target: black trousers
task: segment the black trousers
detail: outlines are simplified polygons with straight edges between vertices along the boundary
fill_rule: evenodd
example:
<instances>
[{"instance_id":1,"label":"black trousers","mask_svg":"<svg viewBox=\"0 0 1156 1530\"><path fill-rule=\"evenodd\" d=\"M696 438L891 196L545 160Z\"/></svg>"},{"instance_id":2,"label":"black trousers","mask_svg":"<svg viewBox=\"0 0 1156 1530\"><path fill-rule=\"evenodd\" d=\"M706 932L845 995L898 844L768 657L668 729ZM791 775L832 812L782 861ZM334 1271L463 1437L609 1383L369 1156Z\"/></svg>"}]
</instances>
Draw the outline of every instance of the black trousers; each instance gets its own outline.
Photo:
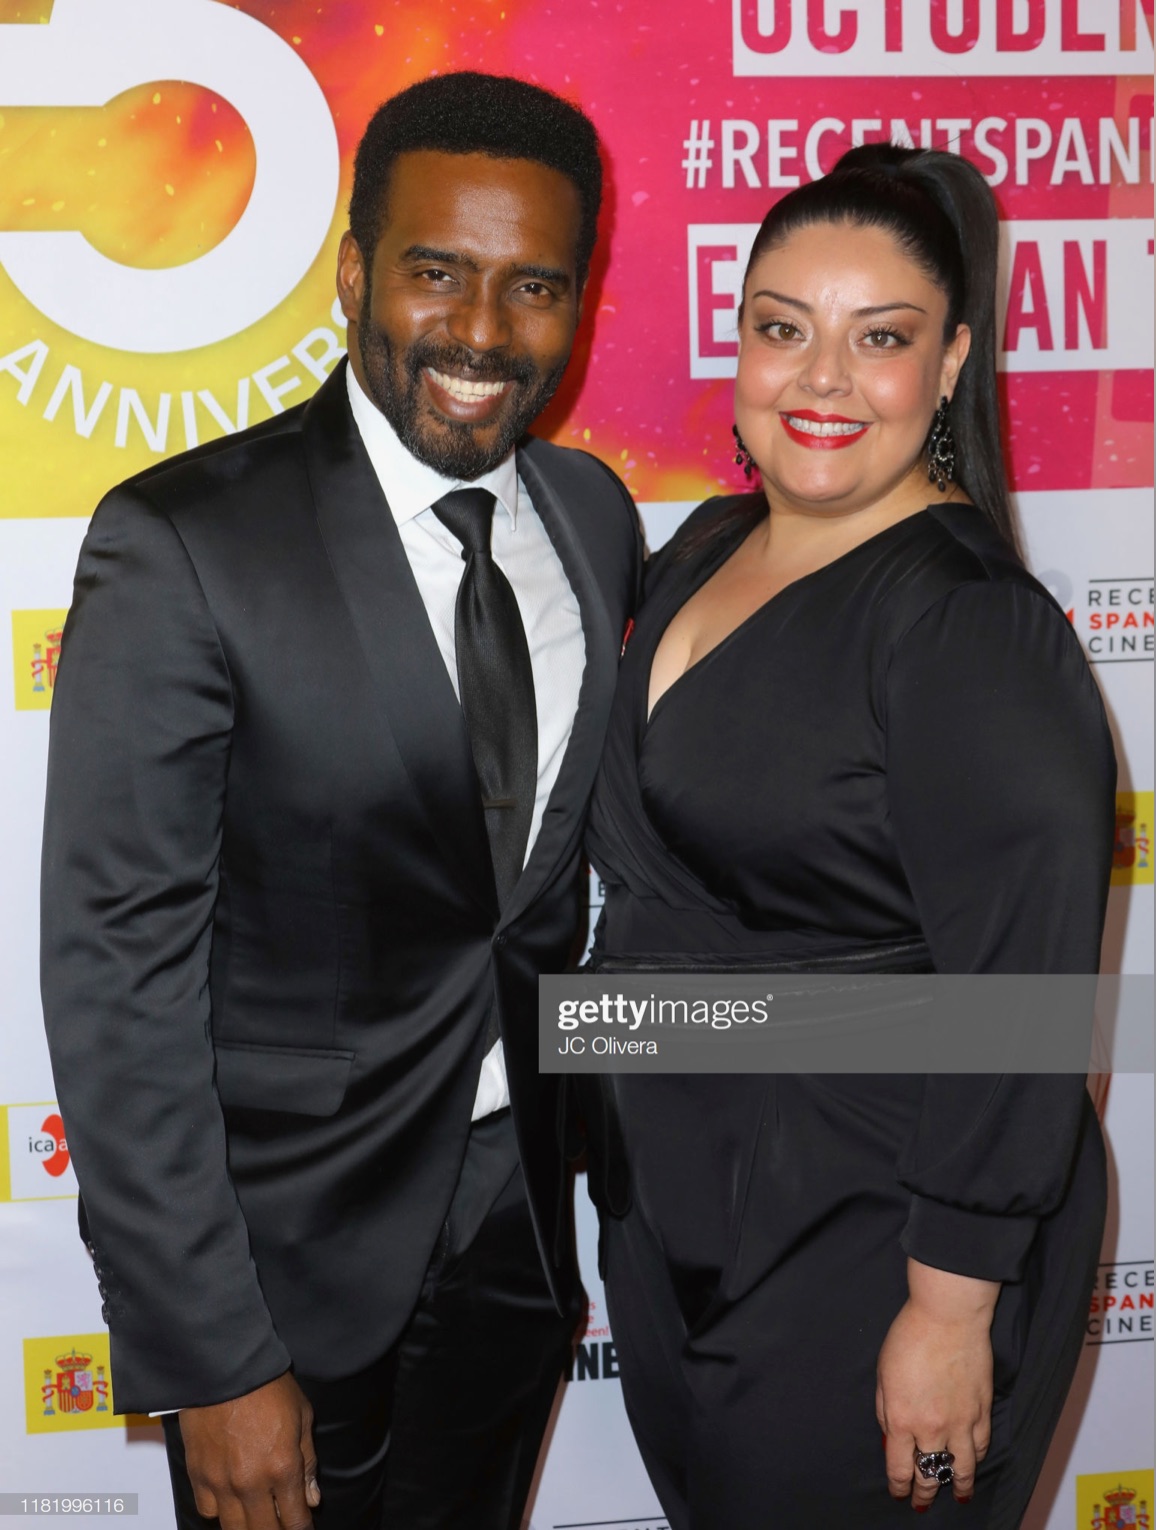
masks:
<instances>
[{"instance_id":1,"label":"black trousers","mask_svg":"<svg viewBox=\"0 0 1156 1530\"><path fill-rule=\"evenodd\" d=\"M518 1530L545 1428L579 1314L558 1315L546 1285L533 1232L508 1110L475 1124L458 1187L414 1312L400 1339L390 1351L358 1374L334 1381L294 1374L312 1404L322 1502L313 1519L319 1530ZM178 1415L164 1419L178 1530L202 1530L219 1522L198 1515L185 1467Z\"/></svg>"},{"instance_id":2,"label":"black trousers","mask_svg":"<svg viewBox=\"0 0 1156 1530\"><path fill-rule=\"evenodd\" d=\"M901 1239L911 1200L894 1174L903 1130L920 1082L914 1075L617 1076L622 1112L619 1183L629 1163L632 1201L622 1217L602 1216L606 1296L628 1418L671 1530L768 1530L820 1522L848 1530L901 1530L914 1524L910 1504L889 1497L875 1403L877 1355L907 1295L906 1258ZM943 1490L919 1524L933 1530L1017 1530L1023 1521L1082 1349L1103 1224L1107 1182L1101 1134L1089 1100L1065 1197L1057 1209L1040 1219L1022 1280L1003 1284L991 1331L994 1377L990 1450L978 1469L972 1502L961 1507Z\"/></svg>"}]
</instances>

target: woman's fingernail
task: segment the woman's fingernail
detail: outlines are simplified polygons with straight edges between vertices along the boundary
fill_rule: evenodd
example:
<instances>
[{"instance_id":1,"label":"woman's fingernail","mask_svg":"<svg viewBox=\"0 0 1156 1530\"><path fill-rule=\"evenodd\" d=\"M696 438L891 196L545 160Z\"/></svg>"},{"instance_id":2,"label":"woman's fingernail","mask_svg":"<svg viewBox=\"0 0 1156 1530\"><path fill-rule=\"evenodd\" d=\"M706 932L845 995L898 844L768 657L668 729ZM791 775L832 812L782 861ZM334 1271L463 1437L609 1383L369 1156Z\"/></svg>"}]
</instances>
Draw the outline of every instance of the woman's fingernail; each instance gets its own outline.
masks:
<instances>
[{"instance_id":1,"label":"woman's fingernail","mask_svg":"<svg viewBox=\"0 0 1156 1530\"><path fill-rule=\"evenodd\" d=\"M914 1511L921 1514L928 1512L930 1505L928 1504L921 1504L919 1505L914 1505Z\"/></svg>"},{"instance_id":2,"label":"woman's fingernail","mask_svg":"<svg viewBox=\"0 0 1156 1530\"><path fill-rule=\"evenodd\" d=\"M969 1494L965 1496L957 1496L956 1501L961 1504L970 1503L974 1495Z\"/></svg>"}]
</instances>

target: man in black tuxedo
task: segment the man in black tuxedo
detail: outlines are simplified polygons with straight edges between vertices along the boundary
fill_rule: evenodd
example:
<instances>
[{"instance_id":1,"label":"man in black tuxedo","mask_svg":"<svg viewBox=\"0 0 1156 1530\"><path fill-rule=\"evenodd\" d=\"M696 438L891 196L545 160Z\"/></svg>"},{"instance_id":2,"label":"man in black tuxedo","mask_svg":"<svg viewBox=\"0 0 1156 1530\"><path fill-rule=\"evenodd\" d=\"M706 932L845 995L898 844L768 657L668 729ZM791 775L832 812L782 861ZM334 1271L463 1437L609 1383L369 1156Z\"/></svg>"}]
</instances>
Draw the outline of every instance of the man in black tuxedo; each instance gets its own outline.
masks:
<instances>
[{"instance_id":1,"label":"man in black tuxedo","mask_svg":"<svg viewBox=\"0 0 1156 1530\"><path fill-rule=\"evenodd\" d=\"M594 128L573 106L521 81L465 73L422 82L384 105L363 138L337 278L351 354L308 404L147 471L106 496L84 541L54 699L44 854L43 987L47 1029L112 1350L117 1409L163 1412L180 1525L218 1516L224 1530L363 1530L487 1530L517 1525L578 1307L553 1081L537 1075L536 977L564 966L578 923L579 841L640 566L637 521L623 485L594 458L522 436L562 376L578 322L602 186Z\"/></svg>"}]
</instances>

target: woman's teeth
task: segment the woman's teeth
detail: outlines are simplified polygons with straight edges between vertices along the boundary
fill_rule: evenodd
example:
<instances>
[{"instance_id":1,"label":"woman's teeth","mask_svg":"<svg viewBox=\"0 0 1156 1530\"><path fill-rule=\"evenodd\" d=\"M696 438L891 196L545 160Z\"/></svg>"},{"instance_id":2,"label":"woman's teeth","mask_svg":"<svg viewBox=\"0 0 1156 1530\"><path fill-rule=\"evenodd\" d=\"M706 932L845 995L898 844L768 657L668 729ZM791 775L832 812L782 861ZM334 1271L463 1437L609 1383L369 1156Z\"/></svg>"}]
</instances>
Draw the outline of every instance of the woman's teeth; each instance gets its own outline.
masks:
<instances>
[{"instance_id":1,"label":"woman's teeth","mask_svg":"<svg viewBox=\"0 0 1156 1530\"><path fill-rule=\"evenodd\" d=\"M830 422L805 419L788 414L784 417L792 428L802 433L817 436L830 436L849 435L861 432L868 428L865 422Z\"/></svg>"}]
</instances>

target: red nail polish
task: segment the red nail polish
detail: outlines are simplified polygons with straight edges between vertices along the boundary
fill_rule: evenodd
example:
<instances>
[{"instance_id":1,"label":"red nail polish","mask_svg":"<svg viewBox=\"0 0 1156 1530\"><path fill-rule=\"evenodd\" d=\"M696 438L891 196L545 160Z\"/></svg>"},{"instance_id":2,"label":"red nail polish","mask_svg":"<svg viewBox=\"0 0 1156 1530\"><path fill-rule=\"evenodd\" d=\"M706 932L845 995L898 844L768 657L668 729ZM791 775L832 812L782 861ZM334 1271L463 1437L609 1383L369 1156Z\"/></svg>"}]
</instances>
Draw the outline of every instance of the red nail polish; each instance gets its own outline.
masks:
<instances>
[{"instance_id":1,"label":"red nail polish","mask_svg":"<svg viewBox=\"0 0 1156 1530\"><path fill-rule=\"evenodd\" d=\"M957 1496L956 1501L961 1504L970 1503L974 1495L970 1494L966 1496Z\"/></svg>"},{"instance_id":2,"label":"red nail polish","mask_svg":"<svg viewBox=\"0 0 1156 1530\"><path fill-rule=\"evenodd\" d=\"M914 1512L922 1514L929 1511L930 1505L926 1504L914 1505Z\"/></svg>"}]
</instances>

